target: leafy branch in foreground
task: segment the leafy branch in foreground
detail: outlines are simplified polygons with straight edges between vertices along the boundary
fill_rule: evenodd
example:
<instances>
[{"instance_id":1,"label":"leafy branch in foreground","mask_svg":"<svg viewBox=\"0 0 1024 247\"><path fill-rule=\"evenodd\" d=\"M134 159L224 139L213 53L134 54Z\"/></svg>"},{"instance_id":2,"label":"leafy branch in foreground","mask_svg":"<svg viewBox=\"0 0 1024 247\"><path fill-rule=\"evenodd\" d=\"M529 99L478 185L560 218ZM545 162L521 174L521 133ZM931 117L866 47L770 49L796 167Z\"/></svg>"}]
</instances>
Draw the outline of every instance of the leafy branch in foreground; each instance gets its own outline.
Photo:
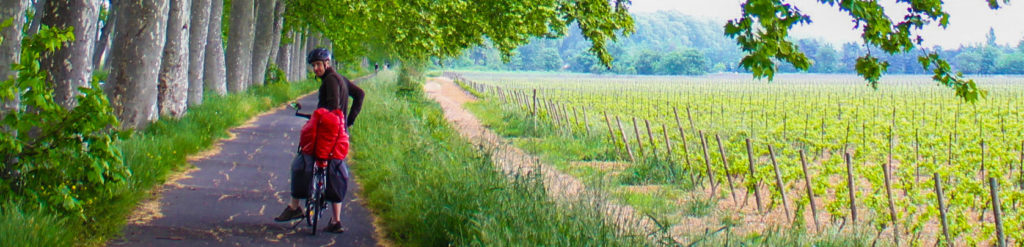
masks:
<instances>
[{"instance_id":1,"label":"leafy branch in foreground","mask_svg":"<svg viewBox=\"0 0 1024 247\"><path fill-rule=\"evenodd\" d=\"M0 201L22 201L40 208L85 218L85 211L89 206L107 199L123 186L130 172L123 164L121 152L113 143L123 135L112 127L117 125L117 120L112 113L112 109L97 80L92 80L90 87L79 88L81 95L77 96L78 105L68 110L53 99L54 84L47 80L47 71L41 69L38 61L43 53L56 51L65 43L76 39L71 29L58 29L43 27L36 35L24 40L20 62L12 67L18 72L18 77L0 82L0 99L7 101L19 97L23 103L21 107L5 113L0 123L3 129L0 133L0 193Z\"/></svg>"},{"instance_id":2,"label":"leafy branch in foreground","mask_svg":"<svg viewBox=\"0 0 1024 247\"><path fill-rule=\"evenodd\" d=\"M789 32L796 24L811 24L810 17L801 13L796 6L781 0L747 0L742 6L743 13L740 18L728 21L724 28L725 35L735 39L743 51L748 53L740 62L741 66L752 71L755 78L767 77L771 81L777 68L776 60L785 61L806 72L811 62L795 44L788 40ZM942 9L943 2L924 0L903 0L896 3L907 6L907 12L903 19L896 22L887 15L883 6L875 1L837 0L818 0L821 4L838 5L840 11L845 12L852 18L856 28L862 31L861 37L869 52L857 59L856 70L873 88L877 88L877 82L888 67L888 63L872 56L870 52L870 47L876 47L889 54L906 53L921 45L923 41L922 37L913 33L932 22L937 22L939 26L944 28L948 26L950 15ZM973 102L986 96L987 92L978 88L974 81L963 77L962 73L954 73L946 61L934 51L918 57L923 69L933 71L933 79L941 85L955 89L956 97L968 102ZM989 8L999 9L999 0L988 0Z\"/></svg>"}]
</instances>

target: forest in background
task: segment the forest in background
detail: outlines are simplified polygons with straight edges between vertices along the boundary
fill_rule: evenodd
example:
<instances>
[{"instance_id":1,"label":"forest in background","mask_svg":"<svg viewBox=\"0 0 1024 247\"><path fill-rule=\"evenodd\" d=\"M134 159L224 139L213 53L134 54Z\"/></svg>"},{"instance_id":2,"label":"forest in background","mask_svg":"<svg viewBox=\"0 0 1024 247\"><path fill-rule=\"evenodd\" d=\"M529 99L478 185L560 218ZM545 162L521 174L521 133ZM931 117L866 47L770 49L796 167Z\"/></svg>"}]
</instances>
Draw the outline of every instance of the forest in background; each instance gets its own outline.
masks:
<instances>
[{"instance_id":1,"label":"forest in background","mask_svg":"<svg viewBox=\"0 0 1024 247\"><path fill-rule=\"evenodd\" d=\"M534 38L530 43L515 50L515 55L503 60L499 51L488 46L468 49L460 56L434 62L450 68L484 70L537 71L566 71L571 72L658 75L697 75L722 72L747 72L738 65L743 54L732 39L724 35L722 29L723 24L686 15L677 11L660 11L651 13L633 13L636 33L608 45L608 50L615 59L610 70L602 65L597 58L588 51L590 44L574 26L567 36L560 38ZM941 56L948 59L955 70L968 74L1024 74L1024 36L1016 46L996 44L994 31L990 29L985 43L962 46L955 49L941 49L935 46ZM855 73L855 59L865 52L864 44L850 42L838 47L818 39L796 39L797 46L813 61L808 73ZM872 47L872 53L889 63L888 72L899 74L921 74L932 73L923 69L917 57L926 52L918 48L906 53L891 55ZM787 63L779 63L779 72L800 72L796 68Z\"/></svg>"}]
</instances>

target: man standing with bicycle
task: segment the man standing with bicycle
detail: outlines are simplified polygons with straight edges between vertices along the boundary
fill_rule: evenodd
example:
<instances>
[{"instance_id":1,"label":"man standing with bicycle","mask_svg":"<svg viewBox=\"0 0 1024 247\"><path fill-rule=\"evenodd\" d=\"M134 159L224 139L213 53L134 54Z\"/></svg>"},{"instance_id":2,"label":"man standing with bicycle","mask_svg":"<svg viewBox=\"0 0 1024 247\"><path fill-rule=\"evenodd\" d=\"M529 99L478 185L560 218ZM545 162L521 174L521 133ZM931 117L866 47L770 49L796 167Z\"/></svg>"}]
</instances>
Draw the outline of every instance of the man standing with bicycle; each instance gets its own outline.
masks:
<instances>
[{"instance_id":1,"label":"man standing with bicycle","mask_svg":"<svg viewBox=\"0 0 1024 247\"><path fill-rule=\"evenodd\" d=\"M308 52L307 61L313 68L314 72L321 82L318 92L318 103L317 108L324 108L330 111L341 110L345 119L345 132L353 124L361 109L364 93L362 89L357 86L345 77L337 74L331 65L330 52L323 48L318 48ZM303 210L298 200L308 198L314 157L300 153L292 163L292 198L289 204L285 209L275 220L281 222L304 218ZM326 189L323 197L331 203L332 217L326 229L327 232L342 233L345 229L341 226L340 219L341 202L347 188L348 174L347 163L343 160L334 159L328 160ZM350 110L348 97L352 97L352 104Z\"/></svg>"}]
</instances>

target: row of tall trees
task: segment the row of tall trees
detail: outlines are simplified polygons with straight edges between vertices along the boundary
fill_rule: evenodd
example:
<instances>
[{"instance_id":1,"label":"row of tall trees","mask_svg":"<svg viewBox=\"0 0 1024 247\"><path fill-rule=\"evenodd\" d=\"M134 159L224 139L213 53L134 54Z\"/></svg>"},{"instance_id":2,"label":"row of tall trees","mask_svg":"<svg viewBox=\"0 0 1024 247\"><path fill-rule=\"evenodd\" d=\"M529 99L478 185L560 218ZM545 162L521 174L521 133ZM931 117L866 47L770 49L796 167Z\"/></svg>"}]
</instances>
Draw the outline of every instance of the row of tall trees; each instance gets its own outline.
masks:
<instances>
[{"instance_id":1,"label":"row of tall trees","mask_svg":"<svg viewBox=\"0 0 1024 247\"><path fill-rule=\"evenodd\" d=\"M105 207L132 199L122 187L134 181L117 142L125 129L141 130L156 119L181 117L189 107L202 104L204 95L240 92L265 83L270 70L274 81L306 79L305 53L318 46L333 49L335 65L339 70L369 59L401 62L406 89L420 88L416 76L429 57L452 56L490 39L505 54L534 37L564 35L569 25L576 23L603 64L612 60L604 44L632 28L632 21L627 12L628 0L554 0L498 1L248 0L5 0L0 2L0 98L5 108L0 114L0 204L13 203L36 215L55 215L65 223L44 226L58 229L64 224L83 225L109 223L93 221L97 215L112 213ZM93 231L69 234L89 237ZM90 226L113 229L118 226Z\"/></svg>"},{"instance_id":2,"label":"row of tall trees","mask_svg":"<svg viewBox=\"0 0 1024 247\"><path fill-rule=\"evenodd\" d=\"M284 19L287 0L237 0L232 2L230 11L224 11L224 0L144 0L138 1L12 0L3 2L0 20L11 20L3 30L4 41L0 47L0 79L14 78L18 73L10 68L19 61L22 39L33 36L40 26L72 31L75 38L52 52L43 53L39 64L53 86L55 101L69 110L75 106L79 87L88 87L94 74L108 74L103 87L123 128L142 128L161 117L182 117L189 105L200 105L205 91L221 94L243 91L254 85L263 85L268 67L281 68L290 80L304 79L306 75L301 54L315 46L328 44L303 26L290 26L285 30ZM225 23L230 23L226 45L222 29ZM4 101L8 109L14 109L18 100ZM281 42L281 33L289 35L287 42Z\"/></svg>"}]
</instances>

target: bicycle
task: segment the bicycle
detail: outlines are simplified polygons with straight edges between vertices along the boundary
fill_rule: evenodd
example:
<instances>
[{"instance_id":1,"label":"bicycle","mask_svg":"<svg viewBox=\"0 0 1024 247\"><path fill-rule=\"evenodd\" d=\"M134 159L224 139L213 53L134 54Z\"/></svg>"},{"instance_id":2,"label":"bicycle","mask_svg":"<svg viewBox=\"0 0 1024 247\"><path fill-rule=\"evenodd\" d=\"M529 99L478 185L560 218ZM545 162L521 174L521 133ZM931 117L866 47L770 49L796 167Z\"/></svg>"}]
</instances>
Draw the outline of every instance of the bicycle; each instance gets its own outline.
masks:
<instances>
[{"instance_id":1,"label":"bicycle","mask_svg":"<svg viewBox=\"0 0 1024 247\"><path fill-rule=\"evenodd\" d=\"M308 226L311 226L311 235L316 235L318 223L319 219L326 208L327 204L326 200L324 200L324 194L326 190L326 181L328 162L318 160L314 162L313 173L313 177L310 184L310 196L306 199L304 217ZM304 114L300 112L302 105L296 102L291 105L295 110L295 116L302 117L307 119L311 119L311 114ZM292 226L294 228L303 221L301 221Z\"/></svg>"}]
</instances>

